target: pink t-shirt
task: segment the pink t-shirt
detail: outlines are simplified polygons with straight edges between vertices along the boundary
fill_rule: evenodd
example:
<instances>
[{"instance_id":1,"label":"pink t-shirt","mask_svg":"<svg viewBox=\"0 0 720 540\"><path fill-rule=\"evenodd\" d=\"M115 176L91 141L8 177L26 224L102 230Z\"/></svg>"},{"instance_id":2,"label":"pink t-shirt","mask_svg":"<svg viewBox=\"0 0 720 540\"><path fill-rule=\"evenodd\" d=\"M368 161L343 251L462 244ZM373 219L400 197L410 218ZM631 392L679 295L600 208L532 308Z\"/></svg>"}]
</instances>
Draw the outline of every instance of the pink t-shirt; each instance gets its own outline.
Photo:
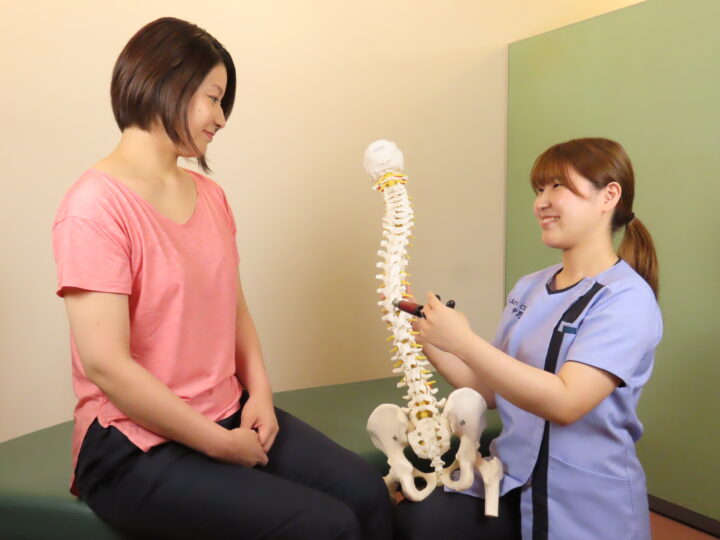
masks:
<instances>
[{"instance_id":1,"label":"pink t-shirt","mask_svg":"<svg viewBox=\"0 0 720 540\"><path fill-rule=\"evenodd\" d=\"M166 217L126 185L100 171L91 168L83 174L68 191L60 205L54 222L52 240L58 275L58 295L62 297L66 287L129 295L130 349L132 357L190 405L215 422L238 410L241 387L235 375L235 331L239 262L235 236L235 223L223 190L213 180L188 170L195 183L198 198L195 211L186 223L180 224ZM71 491L77 495L74 474L81 444L87 430L96 417L103 427L114 426L144 452L167 440L136 424L111 403L103 392L85 376L74 339L71 333L72 379L77 399L72 447L73 457Z\"/></svg>"}]
</instances>

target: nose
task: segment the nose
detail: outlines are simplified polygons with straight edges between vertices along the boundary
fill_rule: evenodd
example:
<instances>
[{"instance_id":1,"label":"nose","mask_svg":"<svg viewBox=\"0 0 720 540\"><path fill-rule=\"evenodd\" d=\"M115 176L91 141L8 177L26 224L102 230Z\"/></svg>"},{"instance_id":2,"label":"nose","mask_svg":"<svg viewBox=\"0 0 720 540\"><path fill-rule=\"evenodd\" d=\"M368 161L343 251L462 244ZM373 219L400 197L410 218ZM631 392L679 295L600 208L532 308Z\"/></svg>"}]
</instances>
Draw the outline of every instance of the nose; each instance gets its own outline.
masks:
<instances>
[{"instance_id":1,"label":"nose","mask_svg":"<svg viewBox=\"0 0 720 540\"><path fill-rule=\"evenodd\" d=\"M226 124L226 121L224 112L222 108L218 107L218 112L215 118L215 122L214 122L218 129L224 128Z\"/></svg>"},{"instance_id":2,"label":"nose","mask_svg":"<svg viewBox=\"0 0 720 540\"><path fill-rule=\"evenodd\" d=\"M537 212L546 209L550 206L549 198L544 191L543 192L539 192L536 196L533 206L536 213Z\"/></svg>"}]
</instances>

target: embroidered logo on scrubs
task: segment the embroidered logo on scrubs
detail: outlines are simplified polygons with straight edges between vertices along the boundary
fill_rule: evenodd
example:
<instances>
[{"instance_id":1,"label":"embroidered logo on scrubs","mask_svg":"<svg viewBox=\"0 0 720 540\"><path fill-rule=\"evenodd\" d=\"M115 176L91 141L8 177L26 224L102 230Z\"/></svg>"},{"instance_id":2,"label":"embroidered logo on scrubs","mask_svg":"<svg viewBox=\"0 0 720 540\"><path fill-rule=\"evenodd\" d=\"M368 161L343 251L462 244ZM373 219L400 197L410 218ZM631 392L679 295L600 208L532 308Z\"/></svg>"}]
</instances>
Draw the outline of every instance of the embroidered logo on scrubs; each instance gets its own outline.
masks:
<instances>
[{"instance_id":1,"label":"embroidered logo on scrubs","mask_svg":"<svg viewBox=\"0 0 720 540\"><path fill-rule=\"evenodd\" d=\"M509 302L513 307L512 311L512 315L513 315L518 319L520 319L524 313L526 309L526 304L520 304L517 299L511 298Z\"/></svg>"}]
</instances>

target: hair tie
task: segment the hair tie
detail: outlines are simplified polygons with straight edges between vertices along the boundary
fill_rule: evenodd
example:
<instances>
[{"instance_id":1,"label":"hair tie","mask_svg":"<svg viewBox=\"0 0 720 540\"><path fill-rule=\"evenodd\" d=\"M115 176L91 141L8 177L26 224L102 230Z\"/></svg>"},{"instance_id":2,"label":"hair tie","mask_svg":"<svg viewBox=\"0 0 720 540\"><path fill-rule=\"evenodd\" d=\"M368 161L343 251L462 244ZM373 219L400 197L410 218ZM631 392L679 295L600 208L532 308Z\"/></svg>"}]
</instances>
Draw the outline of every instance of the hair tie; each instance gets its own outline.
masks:
<instances>
[{"instance_id":1,"label":"hair tie","mask_svg":"<svg viewBox=\"0 0 720 540\"><path fill-rule=\"evenodd\" d=\"M627 226L628 225L635 219L635 214L632 212L630 212L630 216L625 225Z\"/></svg>"}]
</instances>

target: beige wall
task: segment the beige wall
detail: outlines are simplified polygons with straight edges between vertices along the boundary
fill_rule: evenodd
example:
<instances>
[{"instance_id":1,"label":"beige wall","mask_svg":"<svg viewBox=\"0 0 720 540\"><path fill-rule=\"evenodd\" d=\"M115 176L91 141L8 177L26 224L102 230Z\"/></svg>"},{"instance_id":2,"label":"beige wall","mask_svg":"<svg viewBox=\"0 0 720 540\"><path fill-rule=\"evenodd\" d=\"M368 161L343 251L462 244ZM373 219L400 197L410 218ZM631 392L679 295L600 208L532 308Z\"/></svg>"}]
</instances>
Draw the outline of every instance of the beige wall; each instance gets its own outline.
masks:
<instances>
[{"instance_id":1,"label":"beige wall","mask_svg":"<svg viewBox=\"0 0 720 540\"><path fill-rule=\"evenodd\" d=\"M360 161L367 143L379 137L394 139L404 151L417 218L411 273L415 292L431 288L458 301L481 335L492 336L503 295L504 187L507 43L637 2L633 0L335 1L71 1L65 2L0 0L0 80L2 182L0 248L2 310L0 314L0 441L71 418L74 400L70 384L68 330L62 301L54 296L55 271L50 244L51 219L64 192L83 170L112 149L118 138L109 104L109 78L115 58L128 38L144 23L167 14L190 20L212 32L233 54L238 70L239 84L234 115L209 152L215 178L224 187L236 215L244 287L259 330L274 387L278 390L390 376L384 329L375 306L375 264L383 198L371 190Z\"/></svg>"}]
</instances>

